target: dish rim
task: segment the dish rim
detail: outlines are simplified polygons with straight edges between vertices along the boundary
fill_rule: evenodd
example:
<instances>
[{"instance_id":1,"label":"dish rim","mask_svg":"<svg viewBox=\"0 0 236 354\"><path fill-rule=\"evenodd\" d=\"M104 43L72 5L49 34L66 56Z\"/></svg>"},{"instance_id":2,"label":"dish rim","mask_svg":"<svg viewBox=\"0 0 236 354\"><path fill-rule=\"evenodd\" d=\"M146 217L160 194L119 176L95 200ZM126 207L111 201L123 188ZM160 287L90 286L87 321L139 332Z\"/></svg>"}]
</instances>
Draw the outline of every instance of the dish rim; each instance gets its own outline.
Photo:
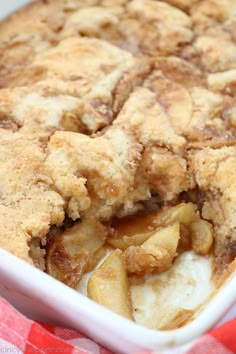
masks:
<instances>
[{"instance_id":1,"label":"dish rim","mask_svg":"<svg viewBox=\"0 0 236 354\"><path fill-rule=\"evenodd\" d=\"M91 320L101 328L109 329L118 337L133 342L142 347L150 349L169 349L180 345L187 344L201 335L214 326L233 305L236 300L235 285L236 287L236 271L233 271L222 286L217 292L209 301L196 318L191 322L180 328L165 331L150 329L126 319L101 306L85 296L74 290L33 266L11 254L7 250L0 249L0 279L9 279L19 289L36 300L46 298L51 308L55 310L62 308L66 308L66 316L76 329L80 329L80 322L77 318L83 318L83 320ZM93 331L89 333L85 331L85 334L97 337ZM27 284L31 284L33 291L32 295ZM73 319L74 313L78 313L81 315Z\"/></svg>"}]
</instances>

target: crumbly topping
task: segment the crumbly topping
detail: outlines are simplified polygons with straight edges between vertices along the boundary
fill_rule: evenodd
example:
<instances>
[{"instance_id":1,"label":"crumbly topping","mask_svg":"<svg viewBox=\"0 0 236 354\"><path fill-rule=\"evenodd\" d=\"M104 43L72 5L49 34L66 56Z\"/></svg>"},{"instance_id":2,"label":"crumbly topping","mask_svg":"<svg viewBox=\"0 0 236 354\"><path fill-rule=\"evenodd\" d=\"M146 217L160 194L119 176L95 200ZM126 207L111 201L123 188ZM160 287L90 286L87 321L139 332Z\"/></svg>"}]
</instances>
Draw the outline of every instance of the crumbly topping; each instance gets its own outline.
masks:
<instances>
[{"instance_id":1,"label":"crumbly topping","mask_svg":"<svg viewBox=\"0 0 236 354\"><path fill-rule=\"evenodd\" d=\"M214 224L216 256L230 253L236 241L235 178L236 106L235 102L236 62L236 4L229 0L161 0L85 0L38 0L14 14L0 24L0 191L1 225L0 245L22 258L32 262L29 253L29 245L34 237L39 248L53 224L60 227L66 214L74 221L89 219L92 215L99 222L109 221L112 217L134 213L155 198L163 205L176 204L180 195L197 187L205 198L201 216Z\"/></svg>"}]
</instances>

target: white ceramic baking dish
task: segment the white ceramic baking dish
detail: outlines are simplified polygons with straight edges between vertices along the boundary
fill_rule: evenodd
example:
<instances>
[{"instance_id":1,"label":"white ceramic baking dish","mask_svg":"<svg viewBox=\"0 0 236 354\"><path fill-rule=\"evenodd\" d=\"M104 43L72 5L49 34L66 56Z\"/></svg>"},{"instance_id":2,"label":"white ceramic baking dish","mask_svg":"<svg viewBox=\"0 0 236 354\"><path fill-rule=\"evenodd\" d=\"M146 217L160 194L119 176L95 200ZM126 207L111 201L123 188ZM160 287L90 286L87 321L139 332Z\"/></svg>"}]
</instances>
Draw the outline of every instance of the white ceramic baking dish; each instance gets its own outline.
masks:
<instances>
[{"instance_id":1,"label":"white ceramic baking dish","mask_svg":"<svg viewBox=\"0 0 236 354\"><path fill-rule=\"evenodd\" d=\"M31 2L30 0L9 0L7 1L0 1L0 17L1 19L5 17L19 8L24 5Z\"/></svg>"},{"instance_id":2,"label":"white ceramic baking dish","mask_svg":"<svg viewBox=\"0 0 236 354\"><path fill-rule=\"evenodd\" d=\"M161 331L148 329L125 319L103 308L84 296L66 286L42 272L17 258L5 251L0 249L0 295L3 296L22 312L32 318L75 328L114 351L122 353L137 353L147 350L165 353L183 353L191 345L190 342L220 322L231 307L231 316L236 315L236 308L234 304L236 300L236 272L232 274L224 285L208 303L200 313L195 320L183 327L175 330ZM0 18L4 17L23 5L30 2L26 0L9 0L0 2Z\"/></svg>"},{"instance_id":3,"label":"white ceramic baking dish","mask_svg":"<svg viewBox=\"0 0 236 354\"><path fill-rule=\"evenodd\" d=\"M193 322L179 329L166 331L158 331L145 328L121 317L107 310L74 290L73 290L32 266L5 251L0 249L0 293L21 311L30 317L78 329L93 339L116 352L129 354L142 352L146 350L151 350L160 353L176 353L181 354L186 346L180 348L179 346L186 344L195 339L212 327L219 321L234 304L236 297L236 274L235 272L230 276L225 284L221 289L212 299L205 308Z\"/></svg>"}]
</instances>

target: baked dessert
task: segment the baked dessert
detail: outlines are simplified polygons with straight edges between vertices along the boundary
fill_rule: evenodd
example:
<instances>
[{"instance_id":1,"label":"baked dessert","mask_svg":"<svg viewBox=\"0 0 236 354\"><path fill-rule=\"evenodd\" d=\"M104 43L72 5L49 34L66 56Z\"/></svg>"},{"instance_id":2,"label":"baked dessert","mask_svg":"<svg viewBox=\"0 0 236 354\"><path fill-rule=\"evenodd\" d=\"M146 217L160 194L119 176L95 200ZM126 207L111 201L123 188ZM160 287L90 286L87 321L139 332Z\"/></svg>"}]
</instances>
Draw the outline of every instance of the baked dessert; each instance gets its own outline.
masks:
<instances>
[{"instance_id":1,"label":"baked dessert","mask_svg":"<svg viewBox=\"0 0 236 354\"><path fill-rule=\"evenodd\" d=\"M236 2L232 0L162 0L37 0L0 23L0 210L0 246L26 261L36 265L70 286L76 287L84 273L94 268L104 255L107 244L122 251L115 251L108 265L120 270L121 279L125 279L123 266L130 275L164 271L170 268L176 256L185 250L193 248L199 254L214 253L216 274L221 274L236 257L236 67ZM105 265L95 279L100 281ZM151 238L158 230L159 240ZM169 234L173 235L171 242L165 242Z\"/></svg>"}]
</instances>

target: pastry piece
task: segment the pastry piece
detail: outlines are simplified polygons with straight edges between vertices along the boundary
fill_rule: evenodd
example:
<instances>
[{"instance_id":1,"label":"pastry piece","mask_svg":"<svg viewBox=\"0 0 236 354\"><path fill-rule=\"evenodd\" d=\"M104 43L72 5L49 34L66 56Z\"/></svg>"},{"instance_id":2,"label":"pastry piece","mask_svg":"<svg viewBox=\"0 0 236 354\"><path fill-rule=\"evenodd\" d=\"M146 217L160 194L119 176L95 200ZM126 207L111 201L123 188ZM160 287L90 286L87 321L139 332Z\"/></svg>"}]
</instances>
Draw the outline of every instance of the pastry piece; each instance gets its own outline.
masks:
<instances>
[{"instance_id":1,"label":"pastry piece","mask_svg":"<svg viewBox=\"0 0 236 354\"><path fill-rule=\"evenodd\" d=\"M180 47L185 44L191 42L193 35L191 28L191 18L184 12L166 3L158 1L150 0L143 1L141 0L135 0L128 2L126 8L128 16L121 24L121 30L132 45L134 51L134 48L150 55L167 55L177 53Z\"/></svg>"},{"instance_id":2,"label":"pastry piece","mask_svg":"<svg viewBox=\"0 0 236 354\"><path fill-rule=\"evenodd\" d=\"M224 129L224 122L221 118L221 114L223 106L223 98L219 95L208 90L200 87L195 87L190 90L190 94L192 101L193 112L189 124L185 130L184 134L188 139L190 141L201 141L214 139L214 137L221 136Z\"/></svg>"},{"instance_id":3,"label":"pastry piece","mask_svg":"<svg viewBox=\"0 0 236 354\"><path fill-rule=\"evenodd\" d=\"M130 132L136 136L141 144L146 147L150 147L155 146L164 147L178 154L182 154L184 150L186 142L184 138L178 135L172 126L169 118L165 110L157 100L155 94L147 88L140 88L135 89L126 102L122 110L114 122L114 126L118 126L125 130Z\"/></svg>"},{"instance_id":4,"label":"pastry piece","mask_svg":"<svg viewBox=\"0 0 236 354\"><path fill-rule=\"evenodd\" d=\"M164 107L166 112L175 131L180 134L184 133L190 123L193 113L193 106L191 97L188 91L181 85L172 80L165 77L162 72L158 70L159 71L153 71L144 84L149 88L156 94L156 98L160 105Z\"/></svg>"},{"instance_id":5,"label":"pastry piece","mask_svg":"<svg viewBox=\"0 0 236 354\"><path fill-rule=\"evenodd\" d=\"M107 6L94 6L81 8L71 14L67 19L59 37L64 38L78 35L80 36L93 37L98 38L105 39L118 44L122 45L122 36L119 30L119 23L124 15L125 10L117 0L113 4L107 3Z\"/></svg>"},{"instance_id":6,"label":"pastry piece","mask_svg":"<svg viewBox=\"0 0 236 354\"><path fill-rule=\"evenodd\" d=\"M142 53L150 55L171 54L178 52L179 47L191 41L193 34L191 30L191 19L187 14L176 8L165 3L151 0L141 1L104 1L100 2L99 6L92 6L84 8L80 8L72 13L66 20L64 27L60 34L61 38L64 38L77 35L81 36L101 38L109 41L112 43L133 53Z\"/></svg>"},{"instance_id":7,"label":"pastry piece","mask_svg":"<svg viewBox=\"0 0 236 354\"><path fill-rule=\"evenodd\" d=\"M48 1L40 0L33 2L9 17L0 24L0 35L1 39L0 52L0 69L1 77L0 86L5 86L10 78L20 74L22 69L29 65L38 54L53 46L58 43L58 37L60 32L63 28L65 22L71 11L75 11L79 8L86 6L92 6L99 2L95 0L84 0L86 1L76 0L69 1L67 0L50 0Z\"/></svg>"},{"instance_id":8,"label":"pastry piece","mask_svg":"<svg viewBox=\"0 0 236 354\"><path fill-rule=\"evenodd\" d=\"M202 217L207 220L213 223L215 234L215 254L218 270L222 271L228 263L234 259L236 255L236 207L235 209L236 195L235 175L236 167L236 147L224 147L220 149L213 149L207 148L197 152L190 153L189 159L192 172L194 176L196 184L204 196L204 202L202 208Z\"/></svg>"},{"instance_id":9,"label":"pastry piece","mask_svg":"<svg viewBox=\"0 0 236 354\"><path fill-rule=\"evenodd\" d=\"M108 130L105 134L99 137L93 138L77 133L58 132L53 135L48 145L48 153L47 164L55 184L60 193L67 202L67 213L72 219L76 219L80 217L80 212L86 211L100 219L107 220L114 214L116 210L127 205L130 209L132 206L132 201L128 197L129 192L133 190L134 184L134 179L138 163L141 157L142 148L132 136L117 128L113 128Z\"/></svg>"},{"instance_id":10,"label":"pastry piece","mask_svg":"<svg viewBox=\"0 0 236 354\"><path fill-rule=\"evenodd\" d=\"M153 193L157 193L165 202L176 201L180 193L187 191L190 187L190 177L187 170L187 164L185 159L169 151L165 148L158 148L154 147L145 149L143 154L139 172L147 182L147 184Z\"/></svg>"},{"instance_id":11,"label":"pastry piece","mask_svg":"<svg viewBox=\"0 0 236 354\"><path fill-rule=\"evenodd\" d=\"M52 181L47 172L44 162L45 156L42 150L34 140L16 132L14 133L1 129L0 156L0 163L1 167L0 172L1 184L0 188L1 202L5 217L1 215L1 229L5 230L6 236L1 236L4 240L3 247L14 251L15 254L22 255L24 259L29 258L27 255L30 240L35 237L44 240L49 230L51 225L60 225L64 219L64 202L60 195L55 191ZM11 226L5 226L9 219L11 219ZM15 237L20 243L19 249L15 241ZM13 230L17 231L16 235L12 234Z\"/></svg>"},{"instance_id":12,"label":"pastry piece","mask_svg":"<svg viewBox=\"0 0 236 354\"><path fill-rule=\"evenodd\" d=\"M174 200L183 191L188 189L189 185L189 178L187 170L187 166L183 156L184 156L186 142L184 138L177 133L174 128L166 110L158 101L154 92L146 88L142 87L135 89L112 125L121 128L126 132L134 136L144 149L135 178L135 187L131 197L136 201L148 200L152 194L159 195L164 202ZM171 179L175 175L175 180Z\"/></svg>"},{"instance_id":13,"label":"pastry piece","mask_svg":"<svg viewBox=\"0 0 236 354\"><path fill-rule=\"evenodd\" d=\"M154 233L143 243L139 246L131 246L126 249L124 253L124 256L128 272L133 273L139 274L146 273L151 273L155 272L157 273L169 270L171 268L173 260L177 254L177 248L180 237L180 227L179 223L174 223L173 225L166 227L160 229Z\"/></svg>"},{"instance_id":14,"label":"pastry piece","mask_svg":"<svg viewBox=\"0 0 236 354\"><path fill-rule=\"evenodd\" d=\"M144 58L136 58L131 54L120 49L102 40L85 38L73 38L64 39L59 45L44 52L38 55L30 66L23 70L19 74L8 79L5 86L10 87L18 87L31 86L30 91L40 90L49 96L59 96L57 95L71 96L83 99L81 111L81 121L87 127L88 131L94 131L110 123L122 106L127 97L134 86L142 83L142 77L149 72L149 61Z\"/></svg>"},{"instance_id":15,"label":"pastry piece","mask_svg":"<svg viewBox=\"0 0 236 354\"><path fill-rule=\"evenodd\" d=\"M183 135L184 128L188 126L190 120L192 115L192 100L186 89L178 84L167 79L159 72L154 71L144 82L145 88L136 88L125 104L122 110L114 122L114 124L119 126L135 135L144 148L144 150L137 175L143 180L139 181L139 185L148 186L151 192L159 195L165 202L175 200L181 192L188 189L190 185L186 162L184 156L186 141L181 134Z\"/></svg>"},{"instance_id":16,"label":"pastry piece","mask_svg":"<svg viewBox=\"0 0 236 354\"><path fill-rule=\"evenodd\" d=\"M67 213L73 219L77 219L82 212L94 214L101 220L107 220L121 209L128 211L134 209L135 203L149 199L151 189L162 196L164 200L175 199L181 191L188 189L189 183L185 160L179 154L184 152L185 140L176 134L171 125L165 112L155 98L154 94L146 88L138 88L132 93L112 126L93 138L79 134L60 132L55 133L51 138L48 147L47 165L54 181L56 187L67 202ZM166 178L166 168L168 164L172 164L169 174L170 178ZM175 182L170 179L172 175L176 176ZM154 167L149 168L151 159ZM145 151L142 156L143 148Z\"/></svg>"},{"instance_id":17,"label":"pastry piece","mask_svg":"<svg viewBox=\"0 0 236 354\"><path fill-rule=\"evenodd\" d=\"M40 141L47 140L52 133L57 130L66 130L87 132L87 126L83 124L81 117L86 113L86 108L89 109L81 100L74 97L60 94L49 95L44 91L36 88L22 87L17 88L5 89L0 90L0 127L3 129L10 130L13 132L17 131L25 135L32 135ZM97 117L94 113L94 119Z\"/></svg>"},{"instance_id":18,"label":"pastry piece","mask_svg":"<svg viewBox=\"0 0 236 354\"><path fill-rule=\"evenodd\" d=\"M230 39L224 36L218 35L220 36L211 35L213 36L207 35L203 35L198 37L194 44L194 49L199 53L200 59L200 64L203 69L209 72L220 72L236 68L236 43L233 43Z\"/></svg>"},{"instance_id":19,"label":"pastry piece","mask_svg":"<svg viewBox=\"0 0 236 354\"><path fill-rule=\"evenodd\" d=\"M236 69L232 69L226 71L214 73L210 73L207 78L209 88L214 91L230 95L231 96L235 96L236 88Z\"/></svg>"},{"instance_id":20,"label":"pastry piece","mask_svg":"<svg viewBox=\"0 0 236 354\"><path fill-rule=\"evenodd\" d=\"M226 108L232 106L232 98L221 94L215 90L207 89L206 81L200 78L200 73L194 66L174 57L166 59L159 59L155 65L156 69L148 76L143 85L156 94L156 99L164 109L172 126L177 133L185 138L191 146L196 145L196 143L215 144L219 143L224 144L234 143L235 139L235 132L232 124L230 127L225 118L224 112Z\"/></svg>"},{"instance_id":21,"label":"pastry piece","mask_svg":"<svg viewBox=\"0 0 236 354\"><path fill-rule=\"evenodd\" d=\"M14 208L8 207L9 206L0 205L0 224L1 228L0 247L5 249L20 258L30 263L33 263L31 258L29 254L30 248L29 249L30 235L26 232L25 232L22 226L22 216L20 211Z\"/></svg>"},{"instance_id":22,"label":"pastry piece","mask_svg":"<svg viewBox=\"0 0 236 354\"><path fill-rule=\"evenodd\" d=\"M191 16L193 20L195 32L199 33L203 33L210 32L212 33L220 30L223 33L232 35L233 26L235 25L235 17L236 5L234 1L228 0L207 0L203 1L196 1L196 4L190 10Z\"/></svg>"},{"instance_id":23,"label":"pastry piece","mask_svg":"<svg viewBox=\"0 0 236 354\"><path fill-rule=\"evenodd\" d=\"M233 69L235 68L236 43L235 36L236 21L235 17L236 9L236 5L234 1L226 0L207 0L203 1L198 1L190 10L191 17L193 25L193 29L195 34L195 39L191 46L186 46L183 50L182 55L194 62L196 62L205 70L212 73Z\"/></svg>"},{"instance_id":24,"label":"pastry piece","mask_svg":"<svg viewBox=\"0 0 236 354\"><path fill-rule=\"evenodd\" d=\"M187 89L192 88L196 86L205 87L207 86L207 77L205 73L198 67L191 62L187 61L182 58L175 56L160 57L158 56L155 60L154 66L157 71L161 71L161 73L165 78L183 86Z\"/></svg>"},{"instance_id":25,"label":"pastry piece","mask_svg":"<svg viewBox=\"0 0 236 354\"><path fill-rule=\"evenodd\" d=\"M20 87L0 90L0 127L13 132L18 131L23 134L27 135L32 135L42 142L46 143L48 139L55 131L60 130L73 131L88 134L95 132L100 128L108 124L112 117L112 113L109 113L105 106L101 103L94 104L82 99L58 92L53 94L48 92L47 88L41 88L36 85L28 87Z\"/></svg>"}]
</instances>

